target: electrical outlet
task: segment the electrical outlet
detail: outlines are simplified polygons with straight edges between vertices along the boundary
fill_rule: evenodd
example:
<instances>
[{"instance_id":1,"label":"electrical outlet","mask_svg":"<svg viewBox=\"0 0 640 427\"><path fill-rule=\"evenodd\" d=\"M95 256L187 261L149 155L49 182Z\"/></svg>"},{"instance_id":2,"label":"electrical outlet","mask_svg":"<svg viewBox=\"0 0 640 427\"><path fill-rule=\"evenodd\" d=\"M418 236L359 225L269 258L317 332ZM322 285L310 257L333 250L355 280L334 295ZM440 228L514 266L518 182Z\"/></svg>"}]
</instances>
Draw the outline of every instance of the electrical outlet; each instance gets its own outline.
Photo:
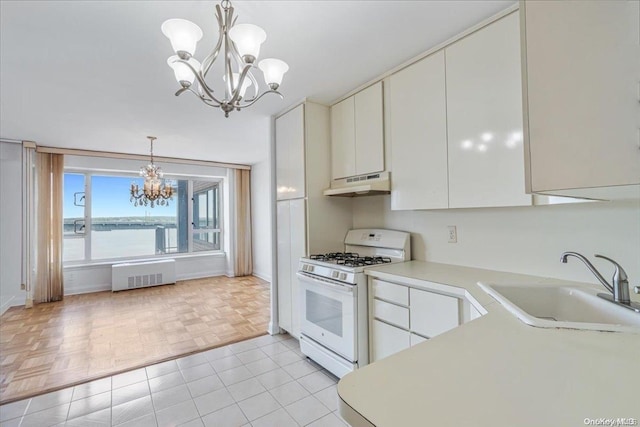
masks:
<instances>
[{"instance_id":1,"label":"electrical outlet","mask_svg":"<svg viewBox=\"0 0 640 427\"><path fill-rule=\"evenodd\" d=\"M23 282L20 286L21 291L22 290L26 290L26 286Z\"/></svg>"},{"instance_id":2,"label":"electrical outlet","mask_svg":"<svg viewBox=\"0 0 640 427\"><path fill-rule=\"evenodd\" d=\"M448 243L457 243L457 230L456 226L448 226Z\"/></svg>"}]
</instances>

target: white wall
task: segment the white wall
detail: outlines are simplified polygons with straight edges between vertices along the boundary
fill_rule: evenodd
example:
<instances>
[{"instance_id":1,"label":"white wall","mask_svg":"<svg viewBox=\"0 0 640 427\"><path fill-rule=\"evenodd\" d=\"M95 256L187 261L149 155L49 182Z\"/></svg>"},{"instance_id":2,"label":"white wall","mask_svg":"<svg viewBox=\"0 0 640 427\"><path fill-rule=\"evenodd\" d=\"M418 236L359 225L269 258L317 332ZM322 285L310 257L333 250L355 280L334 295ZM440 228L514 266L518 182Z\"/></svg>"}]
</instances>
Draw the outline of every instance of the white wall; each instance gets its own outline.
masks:
<instances>
[{"instance_id":1,"label":"white wall","mask_svg":"<svg viewBox=\"0 0 640 427\"><path fill-rule=\"evenodd\" d=\"M627 272L632 286L640 284L640 201L583 203L513 208L436 210L432 211L390 211L390 196L373 196L354 199L354 227L381 227L412 232L412 259L423 260L593 283L599 283L580 261L571 258L567 264L560 263L560 256L563 251L577 251L588 257L608 280L614 272L609 262L592 257L596 253L608 256L619 262ZM457 225L458 243L448 243L448 225Z\"/></svg>"},{"instance_id":2,"label":"white wall","mask_svg":"<svg viewBox=\"0 0 640 427\"><path fill-rule=\"evenodd\" d=\"M270 282L272 278L272 268L271 199L271 167L270 160L266 160L262 162L252 165L251 176L251 193L252 227L253 265L254 275Z\"/></svg>"},{"instance_id":3,"label":"white wall","mask_svg":"<svg viewBox=\"0 0 640 427\"><path fill-rule=\"evenodd\" d=\"M25 304L25 293L19 289L22 281L22 195L22 144L0 141L0 314L4 313L9 307Z\"/></svg>"}]
</instances>

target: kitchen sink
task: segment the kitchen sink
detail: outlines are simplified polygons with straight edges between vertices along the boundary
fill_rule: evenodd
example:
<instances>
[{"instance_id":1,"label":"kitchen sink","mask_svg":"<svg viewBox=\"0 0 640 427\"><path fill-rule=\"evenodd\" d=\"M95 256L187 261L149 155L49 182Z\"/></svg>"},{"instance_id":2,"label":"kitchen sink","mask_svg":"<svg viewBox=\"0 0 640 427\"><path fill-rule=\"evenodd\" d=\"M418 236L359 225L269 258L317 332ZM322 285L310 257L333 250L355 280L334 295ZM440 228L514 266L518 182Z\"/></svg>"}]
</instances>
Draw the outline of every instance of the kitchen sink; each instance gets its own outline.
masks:
<instances>
[{"instance_id":1,"label":"kitchen sink","mask_svg":"<svg viewBox=\"0 0 640 427\"><path fill-rule=\"evenodd\" d=\"M604 331L640 333L640 314L598 297L599 289L548 285L501 285L479 283L478 285L507 309L525 323L535 327L580 329Z\"/></svg>"}]
</instances>

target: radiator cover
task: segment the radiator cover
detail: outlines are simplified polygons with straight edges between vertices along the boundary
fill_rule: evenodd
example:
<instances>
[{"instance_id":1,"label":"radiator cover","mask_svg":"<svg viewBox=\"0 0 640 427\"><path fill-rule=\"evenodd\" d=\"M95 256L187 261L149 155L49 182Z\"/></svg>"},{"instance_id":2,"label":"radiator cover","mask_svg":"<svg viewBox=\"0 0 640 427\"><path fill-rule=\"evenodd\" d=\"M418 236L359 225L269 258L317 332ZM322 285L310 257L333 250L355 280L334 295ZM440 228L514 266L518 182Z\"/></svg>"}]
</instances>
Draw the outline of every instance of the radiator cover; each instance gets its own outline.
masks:
<instances>
[{"instance_id":1,"label":"radiator cover","mask_svg":"<svg viewBox=\"0 0 640 427\"><path fill-rule=\"evenodd\" d=\"M117 291L169 284L175 284L176 280L175 259L167 259L163 260L116 264L112 265L112 291Z\"/></svg>"}]
</instances>

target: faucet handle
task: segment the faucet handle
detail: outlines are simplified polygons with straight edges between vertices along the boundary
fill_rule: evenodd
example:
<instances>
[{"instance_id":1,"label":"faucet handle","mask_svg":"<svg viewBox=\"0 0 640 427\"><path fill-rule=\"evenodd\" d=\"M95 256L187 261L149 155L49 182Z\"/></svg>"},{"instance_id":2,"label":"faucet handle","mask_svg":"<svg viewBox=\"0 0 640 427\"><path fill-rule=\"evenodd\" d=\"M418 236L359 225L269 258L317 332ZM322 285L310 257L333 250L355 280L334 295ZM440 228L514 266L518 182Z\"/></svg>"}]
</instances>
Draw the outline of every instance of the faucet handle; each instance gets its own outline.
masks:
<instances>
[{"instance_id":1,"label":"faucet handle","mask_svg":"<svg viewBox=\"0 0 640 427\"><path fill-rule=\"evenodd\" d=\"M620 281L628 281L628 277L625 271L622 266L615 261L614 260L602 255L596 254L595 257L601 258L606 260L614 264L615 268L614 276L614 280L615 282L616 278Z\"/></svg>"}]
</instances>

